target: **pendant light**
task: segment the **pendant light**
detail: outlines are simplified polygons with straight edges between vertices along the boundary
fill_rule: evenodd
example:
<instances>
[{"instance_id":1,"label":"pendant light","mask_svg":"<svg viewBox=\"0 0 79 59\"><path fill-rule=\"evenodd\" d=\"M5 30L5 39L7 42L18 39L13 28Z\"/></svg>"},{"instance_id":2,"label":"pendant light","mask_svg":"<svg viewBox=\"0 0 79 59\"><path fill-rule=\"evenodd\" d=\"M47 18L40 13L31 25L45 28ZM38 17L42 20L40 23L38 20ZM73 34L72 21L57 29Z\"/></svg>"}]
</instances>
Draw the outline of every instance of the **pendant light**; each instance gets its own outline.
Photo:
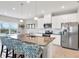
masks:
<instances>
[{"instance_id":1,"label":"pendant light","mask_svg":"<svg viewBox=\"0 0 79 59\"><path fill-rule=\"evenodd\" d=\"M23 17L23 5L25 4L22 3L20 4L21 8L21 14ZM22 19L19 21L22 23L25 21ZM22 18L22 17L21 16L21 18Z\"/></svg>"},{"instance_id":2,"label":"pendant light","mask_svg":"<svg viewBox=\"0 0 79 59\"><path fill-rule=\"evenodd\" d=\"M21 7L20 11L21 9L20 13L21 11L21 19L19 25L19 27L23 30L25 28L25 24L22 16L23 16L23 5L25 4L21 3L20 5Z\"/></svg>"}]
</instances>

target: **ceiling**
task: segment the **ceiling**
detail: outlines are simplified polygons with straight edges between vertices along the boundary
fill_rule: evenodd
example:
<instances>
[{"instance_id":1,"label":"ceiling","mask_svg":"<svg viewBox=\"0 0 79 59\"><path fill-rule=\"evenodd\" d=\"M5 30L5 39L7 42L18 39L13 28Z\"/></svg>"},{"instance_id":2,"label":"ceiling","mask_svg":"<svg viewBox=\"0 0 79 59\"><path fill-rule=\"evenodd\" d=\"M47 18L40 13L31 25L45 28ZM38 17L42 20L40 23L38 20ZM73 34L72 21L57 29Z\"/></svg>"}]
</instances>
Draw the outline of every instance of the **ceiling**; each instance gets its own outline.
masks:
<instances>
[{"instance_id":1,"label":"ceiling","mask_svg":"<svg viewBox=\"0 0 79 59\"><path fill-rule=\"evenodd\" d=\"M76 8L78 7L78 2L74 1L33 1L29 2L23 1L0 1L0 15L10 16L11 17L20 18L27 19L32 18L39 15L51 13L59 11L62 11ZM23 3L23 5L20 4Z\"/></svg>"}]
</instances>

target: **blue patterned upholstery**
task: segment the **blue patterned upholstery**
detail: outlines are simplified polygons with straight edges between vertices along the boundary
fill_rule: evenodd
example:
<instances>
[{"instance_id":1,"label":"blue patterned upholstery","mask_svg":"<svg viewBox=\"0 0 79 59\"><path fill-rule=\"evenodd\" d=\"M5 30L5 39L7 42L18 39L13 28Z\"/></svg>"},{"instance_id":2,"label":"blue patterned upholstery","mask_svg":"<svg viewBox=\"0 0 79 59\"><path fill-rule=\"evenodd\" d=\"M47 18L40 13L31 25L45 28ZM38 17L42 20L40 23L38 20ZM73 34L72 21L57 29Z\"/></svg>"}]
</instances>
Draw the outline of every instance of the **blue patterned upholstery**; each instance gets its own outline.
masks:
<instances>
[{"instance_id":1,"label":"blue patterned upholstery","mask_svg":"<svg viewBox=\"0 0 79 59\"><path fill-rule=\"evenodd\" d=\"M2 45L6 45L8 49L15 49L13 50L17 53L21 53L25 55L25 57L34 58L38 57L38 56L40 52L41 51L43 50L39 48L41 48L39 45L33 44L24 43L16 39L10 38L5 38L7 37L3 38L5 37L1 38L2 44Z\"/></svg>"},{"instance_id":2,"label":"blue patterned upholstery","mask_svg":"<svg viewBox=\"0 0 79 59\"><path fill-rule=\"evenodd\" d=\"M35 58L37 55L39 51L40 46L33 44L35 45L31 44L23 44L24 48L23 48L26 53L24 54L27 55L31 58Z\"/></svg>"}]
</instances>

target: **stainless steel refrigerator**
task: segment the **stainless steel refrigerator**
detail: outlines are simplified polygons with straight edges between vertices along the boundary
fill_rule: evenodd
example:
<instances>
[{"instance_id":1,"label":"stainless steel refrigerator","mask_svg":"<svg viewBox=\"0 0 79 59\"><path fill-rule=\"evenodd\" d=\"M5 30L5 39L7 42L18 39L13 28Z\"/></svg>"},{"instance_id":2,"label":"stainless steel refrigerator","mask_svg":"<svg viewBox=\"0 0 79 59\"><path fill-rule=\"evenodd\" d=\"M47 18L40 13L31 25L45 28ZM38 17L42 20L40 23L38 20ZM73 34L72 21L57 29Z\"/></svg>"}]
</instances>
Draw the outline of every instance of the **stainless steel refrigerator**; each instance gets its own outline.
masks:
<instances>
[{"instance_id":1,"label":"stainless steel refrigerator","mask_svg":"<svg viewBox=\"0 0 79 59\"><path fill-rule=\"evenodd\" d=\"M67 23L62 23L61 26L62 30L61 39L61 46L66 48L77 49L79 48L79 23L77 22L69 22Z\"/></svg>"}]
</instances>

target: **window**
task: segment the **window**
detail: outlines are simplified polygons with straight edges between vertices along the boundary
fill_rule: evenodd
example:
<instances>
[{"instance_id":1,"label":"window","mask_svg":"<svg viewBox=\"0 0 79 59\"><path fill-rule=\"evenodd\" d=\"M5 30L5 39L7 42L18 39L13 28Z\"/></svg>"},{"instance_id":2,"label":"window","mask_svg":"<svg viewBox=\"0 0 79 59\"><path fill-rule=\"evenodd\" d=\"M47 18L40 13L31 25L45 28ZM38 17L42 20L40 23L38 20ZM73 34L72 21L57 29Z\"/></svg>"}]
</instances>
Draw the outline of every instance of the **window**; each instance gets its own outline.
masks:
<instances>
[{"instance_id":1,"label":"window","mask_svg":"<svg viewBox=\"0 0 79 59\"><path fill-rule=\"evenodd\" d=\"M13 34L17 33L17 31L18 25L16 24L9 24L10 29L10 33Z\"/></svg>"},{"instance_id":2,"label":"window","mask_svg":"<svg viewBox=\"0 0 79 59\"><path fill-rule=\"evenodd\" d=\"M26 27L28 29L30 29L30 24L27 24Z\"/></svg>"},{"instance_id":3,"label":"window","mask_svg":"<svg viewBox=\"0 0 79 59\"><path fill-rule=\"evenodd\" d=\"M0 33L9 34L13 34L17 33L18 25L18 24L13 23L1 22L0 23Z\"/></svg>"},{"instance_id":4,"label":"window","mask_svg":"<svg viewBox=\"0 0 79 59\"><path fill-rule=\"evenodd\" d=\"M7 23L4 23L0 22L0 33L4 33L8 34L9 32L8 27L9 27Z\"/></svg>"},{"instance_id":5,"label":"window","mask_svg":"<svg viewBox=\"0 0 79 59\"><path fill-rule=\"evenodd\" d=\"M26 24L26 28L29 29L35 29L35 24Z\"/></svg>"}]
</instances>

